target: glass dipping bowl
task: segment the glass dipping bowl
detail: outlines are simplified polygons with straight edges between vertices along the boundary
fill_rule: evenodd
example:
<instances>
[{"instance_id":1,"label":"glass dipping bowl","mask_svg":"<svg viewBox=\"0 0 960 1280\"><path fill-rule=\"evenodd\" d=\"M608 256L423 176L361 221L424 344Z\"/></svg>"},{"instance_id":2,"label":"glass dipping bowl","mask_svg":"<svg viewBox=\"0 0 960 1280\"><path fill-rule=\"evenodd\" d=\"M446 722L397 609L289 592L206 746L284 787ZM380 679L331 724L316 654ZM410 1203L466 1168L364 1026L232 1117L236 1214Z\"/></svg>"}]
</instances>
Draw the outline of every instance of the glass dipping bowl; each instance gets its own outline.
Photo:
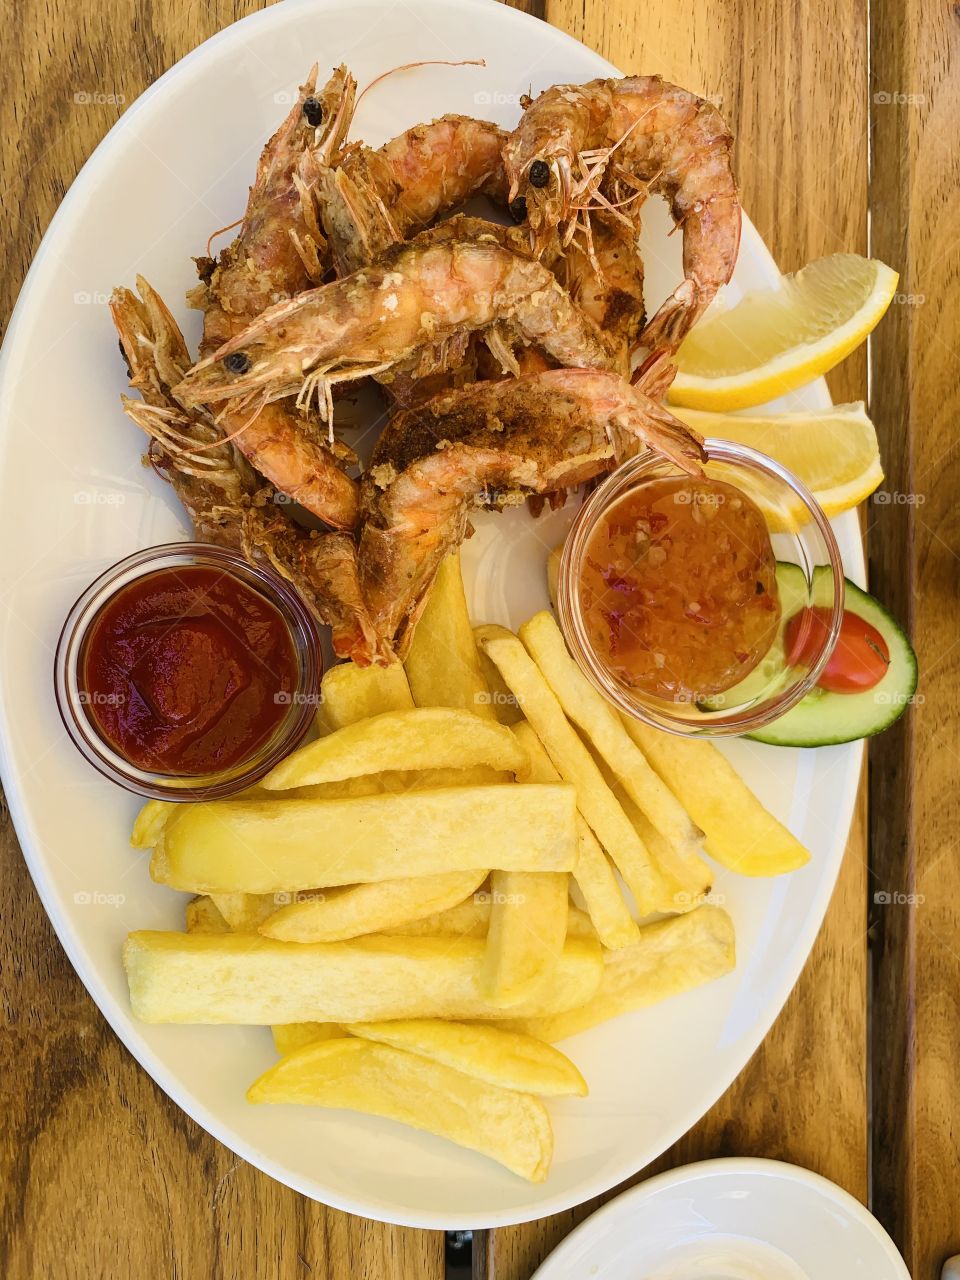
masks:
<instances>
[{"instance_id":1,"label":"glass dipping bowl","mask_svg":"<svg viewBox=\"0 0 960 1280\"><path fill-rule=\"evenodd\" d=\"M716 699L671 701L629 686L611 670L590 641L581 604L581 570L588 546L600 519L621 499L646 481L684 474L671 462L649 451L626 461L593 491L580 510L563 547L557 582L557 605L560 624L573 657L592 683L621 711L649 725L679 735L743 735L769 724L798 703L815 685L833 651L839 635L844 607L844 575L839 549L827 517L806 486L772 458L748 447L717 439L705 440L707 477L736 486L756 503L765 518L777 561L797 565L796 592L791 591L790 614L813 604L830 610L829 623L819 645L802 665L788 665L782 642L784 615L772 648L740 686Z\"/></svg>"},{"instance_id":2,"label":"glass dipping bowl","mask_svg":"<svg viewBox=\"0 0 960 1280\"><path fill-rule=\"evenodd\" d=\"M203 543L179 542L148 548L119 561L94 580L73 605L63 626L55 656L55 693L60 714L71 740L88 762L113 781L136 794L155 799L184 802L227 797L257 782L301 741L312 723L319 700L322 665L320 641L311 615L295 589L266 566L249 564L240 553ZM257 592L277 610L287 627L297 662L297 687L282 699L288 702L286 713L267 740L252 754L221 772L196 775L148 771L130 762L108 742L87 710L81 675L85 639L104 605L119 591L137 579L157 571L184 566L200 566L217 569Z\"/></svg>"}]
</instances>

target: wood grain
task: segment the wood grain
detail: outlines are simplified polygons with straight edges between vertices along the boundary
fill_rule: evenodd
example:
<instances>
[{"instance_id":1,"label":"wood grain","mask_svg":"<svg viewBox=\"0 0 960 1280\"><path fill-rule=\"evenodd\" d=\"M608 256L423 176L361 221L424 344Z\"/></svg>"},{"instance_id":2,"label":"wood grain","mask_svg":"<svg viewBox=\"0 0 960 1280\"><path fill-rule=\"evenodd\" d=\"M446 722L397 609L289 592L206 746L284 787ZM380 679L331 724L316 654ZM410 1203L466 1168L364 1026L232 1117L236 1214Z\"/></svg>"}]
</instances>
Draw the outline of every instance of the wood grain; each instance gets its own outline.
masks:
<instances>
[{"instance_id":1,"label":"wood grain","mask_svg":"<svg viewBox=\"0 0 960 1280\"><path fill-rule=\"evenodd\" d=\"M385 1227L312 1204L240 1162L171 1104L114 1038L74 975L43 914L6 821L0 847L3 1107L0 1125L0 1273L11 1280L118 1275L192 1277L439 1277L442 1273L441 1236ZM675 0L674 4L555 0L546 15L626 69L657 70L694 88L718 95L739 136L738 156L747 207L784 269L827 251L864 248L866 195L864 3L806 0L802 6ZM0 244L6 269L0 282L0 318L5 323L26 268L59 201L88 154L128 103L179 57L229 22L261 6L257 2L164 6L126 1L24 0L0 50L5 92L0 98L3 138L20 140L0 150ZM797 989L761 1050L722 1101L657 1167L714 1154L745 1152L789 1158L820 1170L863 1198L866 1190L864 1060L864 838L856 830L824 929ZM591 1206L529 1227L494 1233L485 1244L491 1275L526 1277L540 1258ZM838 399L862 395L865 365L855 358L833 380ZM77 95L113 95L120 103L77 102ZM541 0L516 5L541 12Z\"/></svg>"},{"instance_id":2,"label":"wood grain","mask_svg":"<svg viewBox=\"0 0 960 1280\"><path fill-rule=\"evenodd\" d=\"M817 257L842 250L866 252L867 196L866 7L862 0L815 0L799 5L652 0L643 7L592 0L548 0L546 18L599 52L624 71L652 72L716 99L735 132L737 169L746 209L784 271ZM709 1114L642 1176L698 1159L738 1154L787 1159L825 1174L865 1202L868 1188L866 1069L866 866L865 795L862 787L858 818L825 924L794 993L750 1065ZM550 1219L490 1233L484 1254L489 1280L525 1280L553 1246L611 1194ZM842 365L829 380L836 401L862 399L866 393L866 362L862 351Z\"/></svg>"},{"instance_id":3,"label":"wood grain","mask_svg":"<svg viewBox=\"0 0 960 1280\"><path fill-rule=\"evenodd\" d=\"M871 505L871 574L878 592L910 629L920 662L919 702L896 728L876 741L871 748L872 858L873 967L874 1161L875 1209L902 1249L915 1280L935 1280L946 1255L960 1252L960 870L958 853L960 725L956 707L960 659L957 631L957 586L960 575L960 452L957 429L960 254L959 160L953 143L960 118L960 6L881 0L873 6L871 100L874 166L871 196L874 253L901 270L899 300L874 336L872 412L880 433L890 501Z\"/></svg>"}]
</instances>

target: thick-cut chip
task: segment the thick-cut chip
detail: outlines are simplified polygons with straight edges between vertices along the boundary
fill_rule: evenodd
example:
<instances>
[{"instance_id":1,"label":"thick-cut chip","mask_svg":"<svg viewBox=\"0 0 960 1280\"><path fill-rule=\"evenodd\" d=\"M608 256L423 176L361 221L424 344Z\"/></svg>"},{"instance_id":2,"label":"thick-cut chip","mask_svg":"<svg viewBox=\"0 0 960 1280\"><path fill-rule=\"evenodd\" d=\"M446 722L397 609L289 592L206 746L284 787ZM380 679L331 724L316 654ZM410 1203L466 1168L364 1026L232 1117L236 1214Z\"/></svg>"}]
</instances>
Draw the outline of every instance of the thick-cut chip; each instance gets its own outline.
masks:
<instances>
[{"instance_id":1,"label":"thick-cut chip","mask_svg":"<svg viewBox=\"0 0 960 1280\"><path fill-rule=\"evenodd\" d=\"M577 817L578 855L573 877L581 893L594 928L604 946L613 949L629 945L637 940L639 927L631 914L610 861L579 811ZM514 731L531 761L531 782L556 782L560 777L540 741L528 722L515 726ZM568 935L573 926L575 909L571 908L568 918Z\"/></svg>"},{"instance_id":2,"label":"thick-cut chip","mask_svg":"<svg viewBox=\"0 0 960 1280\"><path fill-rule=\"evenodd\" d=\"M201 895L188 902L185 911L185 922L187 933L220 934L231 932L230 926L217 906L209 896Z\"/></svg>"},{"instance_id":3,"label":"thick-cut chip","mask_svg":"<svg viewBox=\"0 0 960 1280\"><path fill-rule=\"evenodd\" d=\"M344 942L307 944L287 943L252 935L208 935L143 931L129 934L123 951L134 1015L147 1022L270 1024L293 1022L344 1022L437 1017L465 1020L497 1019L503 1012L484 998L480 989L486 943L473 938L370 935ZM567 941L551 987L539 991L515 1011L520 1016L540 1016L578 1006L589 1000L599 985L603 967L598 943L580 939Z\"/></svg>"},{"instance_id":4,"label":"thick-cut chip","mask_svg":"<svg viewBox=\"0 0 960 1280\"><path fill-rule=\"evenodd\" d=\"M512 726L522 722L524 718L515 696L504 680L498 668L477 643L476 648L481 670L497 720L502 724ZM475 641L482 628L474 628Z\"/></svg>"},{"instance_id":5,"label":"thick-cut chip","mask_svg":"<svg viewBox=\"0 0 960 1280\"><path fill-rule=\"evenodd\" d=\"M362 1039L346 1038L310 1045L284 1058L252 1084L246 1096L251 1103L289 1103L350 1109L385 1117L445 1138L490 1157L526 1179L541 1183L546 1177L552 1155L553 1137L548 1112L540 1099L481 1081L432 1060Z\"/></svg>"},{"instance_id":6,"label":"thick-cut chip","mask_svg":"<svg viewBox=\"0 0 960 1280\"><path fill-rule=\"evenodd\" d=\"M469 870L432 876L412 877L330 889L280 909L261 923L258 930L262 935L285 941L304 943L337 941L388 930L413 920L428 916L460 903L483 883L487 876L486 870Z\"/></svg>"},{"instance_id":7,"label":"thick-cut chip","mask_svg":"<svg viewBox=\"0 0 960 1280\"><path fill-rule=\"evenodd\" d=\"M553 616L543 610L520 627L519 636L542 672L566 714L584 733L624 790L662 836L682 852L694 851L702 846L703 834L694 824L684 807L651 767L642 752L625 730L617 714L582 672L568 652L565 640Z\"/></svg>"},{"instance_id":8,"label":"thick-cut chip","mask_svg":"<svg viewBox=\"0 0 960 1280\"><path fill-rule=\"evenodd\" d=\"M431 1019L350 1024L345 1029L351 1034L423 1056L490 1083L542 1096L587 1095L588 1087L579 1070L565 1055L536 1038L482 1024L468 1024Z\"/></svg>"},{"instance_id":9,"label":"thick-cut chip","mask_svg":"<svg viewBox=\"0 0 960 1280\"><path fill-rule=\"evenodd\" d=\"M218 892L211 894L211 900L220 912L233 932L240 933L256 933L261 923L275 913L283 904L286 894L235 892Z\"/></svg>"},{"instance_id":10,"label":"thick-cut chip","mask_svg":"<svg viewBox=\"0 0 960 1280\"><path fill-rule=\"evenodd\" d=\"M322 732L327 733L364 719L390 711L408 709L414 705L405 673L401 665L358 667L351 661L332 666L325 674L321 683L321 704L317 719Z\"/></svg>"},{"instance_id":11,"label":"thick-cut chip","mask_svg":"<svg viewBox=\"0 0 960 1280\"><path fill-rule=\"evenodd\" d=\"M494 871L491 876L492 909L487 938L484 990L490 1001L502 1007L509 1007L524 1000L541 986L552 981L566 938L569 892L569 875L564 873Z\"/></svg>"},{"instance_id":12,"label":"thick-cut chip","mask_svg":"<svg viewBox=\"0 0 960 1280\"><path fill-rule=\"evenodd\" d=\"M471 711L488 719L494 719L494 711L480 666L467 607L461 572L459 552L454 552L442 562L415 630L409 652L404 665L414 703L421 707L454 707Z\"/></svg>"},{"instance_id":13,"label":"thick-cut chip","mask_svg":"<svg viewBox=\"0 0 960 1280\"><path fill-rule=\"evenodd\" d=\"M328 1022L306 1022L274 1025L271 1029L276 1050L282 1057L309 1044L343 1037L346 1033L339 1023Z\"/></svg>"},{"instance_id":14,"label":"thick-cut chip","mask_svg":"<svg viewBox=\"0 0 960 1280\"><path fill-rule=\"evenodd\" d=\"M519 704L563 779L575 787L578 808L616 865L635 898L641 916L655 911L664 891L660 876L646 848L604 779L588 751L567 719L555 695L520 640L499 628L479 628L480 645L498 667L507 683L517 696Z\"/></svg>"},{"instance_id":15,"label":"thick-cut chip","mask_svg":"<svg viewBox=\"0 0 960 1280\"><path fill-rule=\"evenodd\" d=\"M306 785L325 784L391 770L466 769L481 766L522 775L528 765L523 752L508 729L494 721L478 717L474 712L453 708L421 707L400 711L388 712L344 727L295 751L266 775L261 784L267 791L285 790Z\"/></svg>"},{"instance_id":16,"label":"thick-cut chip","mask_svg":"<svg viewBox=\"0 0 960 1280\"><path fill-rule=\"evenodd\" d=\"M637 944L617 951L604 953L604 972L599 991L581 1007L543 1018L510 1019L503 1026L552 1042L562 1039L617 1016L645 1007L723 976L735 968L735 940L732 920L723 909L706 904L687 914L668 918L643 927Z\"/></svg>"},{"instance_id":17,"label":"thick-cut chip","mask_svg":"<svg viewBox=\"0 0 960 1280\"><path fill-rule=\"evenodd\" d=\"M139 849L149 849L155 845L168 819L179 808L177 803L150 799L141 807L134 822L130 842L132 847Z\"/></svg>"},{"instance_id":18,"label":"thick-cut chip","mask_svg":"<svg viewBox=\"0 0 960 1280\"><path fill-rule=\"evenodd\" d=\"M492 908L491 895L488 890L479 890L473 897L458 905L420 920L383 932L399 936L426 936L439 937L452 935L485 938L488 932ZM572 904L568 906L567 929L567 940L571 938L593 940L597 938L597 932L588 914Z\"/></svg>"},{"instance_id":19,"label":"thick-cut chip","mask_svg":"<svg viewBox=\"0 0 960 1280\"><path fill-rule=\"evenodd\" d=\"M442 789L332 801L282 799L251 802L214 802L192 805L168 823L151 861L151 875L159 883L196 893L240 892L266 894L374 881L489 866L507 870L571 871L576 857L575 794L570 786L531 784Z\"/></svg>"},{"instance_id":20,"label":"thick-cut chip","mask_svg":"<svg viewBox=\"0 0 960 1280\"><path fill-rule=\"evenodd\" d=\"M810 859L809 852L762 804L719 750L706 740L670 735L624 717L625 727L667 785L682 802L705 834L707 853L722 865L743 875L763 877L780 875L803 867Z\"/></svg>"}]
</instances>

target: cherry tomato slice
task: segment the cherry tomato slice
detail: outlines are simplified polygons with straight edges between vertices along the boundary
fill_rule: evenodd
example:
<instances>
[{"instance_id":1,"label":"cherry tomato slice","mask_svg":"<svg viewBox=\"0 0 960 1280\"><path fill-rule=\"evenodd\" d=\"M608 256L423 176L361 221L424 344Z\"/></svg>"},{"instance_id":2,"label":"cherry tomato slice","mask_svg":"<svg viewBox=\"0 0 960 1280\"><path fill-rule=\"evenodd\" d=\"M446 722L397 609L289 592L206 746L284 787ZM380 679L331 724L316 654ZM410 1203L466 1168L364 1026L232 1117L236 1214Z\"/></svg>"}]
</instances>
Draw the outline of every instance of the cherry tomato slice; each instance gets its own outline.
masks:
<instances>
[{"instance_id":1,"label":"cherry tomato slice","mask_svg":"<svg viewBox=\"0 0 960 1280\"><path fill-rule=\"evenodd\" d=\"M818 686L827 691L839 693L856 693L871 689L881 681L889 666L889 650L880 632L862 618L850 611L844 611L837 645L818 681ZM785 631L786 658L790 665L810 665L824 645L829 630L831 611L823 607L804 608L788 620Z\"/></svg>"}]
</instances>

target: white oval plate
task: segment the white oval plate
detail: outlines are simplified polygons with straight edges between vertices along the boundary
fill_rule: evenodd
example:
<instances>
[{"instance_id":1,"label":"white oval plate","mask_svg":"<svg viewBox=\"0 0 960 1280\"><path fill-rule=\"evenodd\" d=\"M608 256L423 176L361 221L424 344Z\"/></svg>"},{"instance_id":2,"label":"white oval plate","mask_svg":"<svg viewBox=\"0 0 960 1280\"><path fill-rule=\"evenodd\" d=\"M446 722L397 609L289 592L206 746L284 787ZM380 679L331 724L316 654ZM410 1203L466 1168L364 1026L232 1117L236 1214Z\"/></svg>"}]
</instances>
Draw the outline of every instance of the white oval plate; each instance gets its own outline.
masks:
<instances>
[{"instance_id":1,"label":"white oval plate","mask_svg":"<svg viewBox=\"0 0 960 1280\"><path fill-rule=\"evenodd\" d=\"M4 349L0 377L0 554L6 590L0 663L2 765L15 824L42 901L76 970L118 1035L166 1092L198 1122L245 1159L309 1196L358 1214L427 1228L478 1227L524 1221L566 1208L617 1184L665 1149L709 1108L742 1068L779 1012L811 948L833 888L849 827L861 758L860 745L803 753L738 742L725 747L766 802L814 852L807 869L771 883L718 874L716 892L735 917L740 959L736 974L709 988L586 1033L568 1045L592 1087L590 1098L553 1104L557 1155L547 1184L532 1187L479 1156L381 1120L345 1113L246 1105L244 1089L274 1058L269 1032L256 1028L143 1026L131 1019L119 951L128 929L183 927L183 899L149 882L146 860L126 847L137 801L94 774L69 744L54 708L52 676L53 649L63 617L82 588L107 566L135 549L187 535L183 516L170 490L139 463L143 442L119 408L125 374L105 302L112 288L141 272L161 291L195 343L201 321L182 301L209 233L239 216L261 147L315 56L325 70L344 59L364 85L389 67L421 59L486 58L486 68L425 68L389 79L363 100L354 134L376 144L415 123L453 110L515 123L521 93L615 72L605 61L553 28L487 0L424 0L398 5L376 0L289 0L228 28L178 64L130 108L84 167L50 226L23 289ZM484 519L464 555L476 619L516 624L546 602L543 558L569 516L564 511L538 524L516 511ZM645 254L653 303L679 279L679 237L666 238L667 221L651 212ZM754 229L746 224L735 284L748 287L775 279L775 266ZM863 561L853 516L837 525L850 573L862 575ZM795 403L814 408L830 402L822 382L804 390Z\"/></svg>"},{"instance_id":2,"label":"white oval plate","mask_svg":"<svg viewBox=\"0 0 960 1280\"><path fill-rule=\"evenodd\" d=\"M627 1191L586 1219L543 1263L532 1280L620 1280L628 1275L638 1280L909 1280L909 1273L897 1249L878 1221L853 1196L823 1177L788 1163L758 1159L733 1158L707 1161L669 1171Z\"/></svg>"}]
</instances>

